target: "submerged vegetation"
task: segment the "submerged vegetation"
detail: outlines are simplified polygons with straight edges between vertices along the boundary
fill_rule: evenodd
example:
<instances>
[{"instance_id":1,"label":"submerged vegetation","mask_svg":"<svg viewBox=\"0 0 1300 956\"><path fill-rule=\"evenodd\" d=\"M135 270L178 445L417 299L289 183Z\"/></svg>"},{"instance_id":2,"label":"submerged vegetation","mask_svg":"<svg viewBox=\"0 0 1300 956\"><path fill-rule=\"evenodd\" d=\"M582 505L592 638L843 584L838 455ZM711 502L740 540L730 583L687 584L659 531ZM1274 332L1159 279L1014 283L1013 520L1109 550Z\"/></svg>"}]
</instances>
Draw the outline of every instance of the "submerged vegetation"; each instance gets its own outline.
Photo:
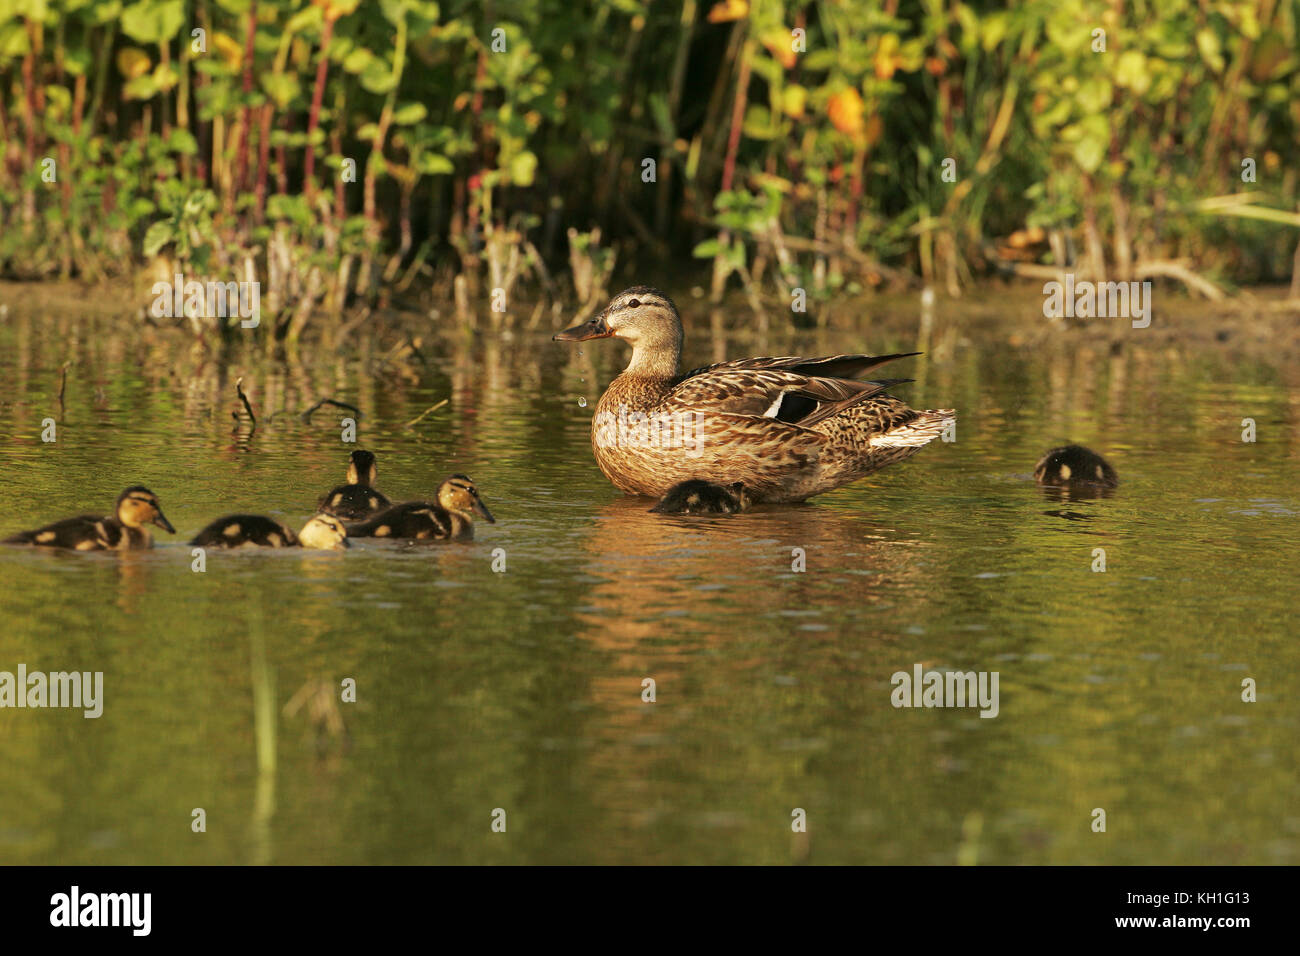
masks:
<instances>
[{"instance_id":1,"label":"submerged vegetation","mask_svg":"<svg viewBox=\"0 0 1300 956\"><path fill-rule=\"evenodd\" d=\"M1101 279L1174 278L1212 297L1232 283L1288 280L1300 296L1300 185L1293 160L1300 127L1300 31L1296 4L1274 0L1055 0L1002 7L959 0L679 0L597 0L576 6L533 0L496 4L472 0L0 0L0 276L102 279L148 268L152 279L260 283L263 330L294 341L312 323L431 283L467 313L480 298L498 312L512 312L518 299L596 301L613 271L691 255L712 262L714 296L737 283L755 306L924 280L956 293L985 276L1054 275L1063 267Z\"/></svg>"}]
</instances>

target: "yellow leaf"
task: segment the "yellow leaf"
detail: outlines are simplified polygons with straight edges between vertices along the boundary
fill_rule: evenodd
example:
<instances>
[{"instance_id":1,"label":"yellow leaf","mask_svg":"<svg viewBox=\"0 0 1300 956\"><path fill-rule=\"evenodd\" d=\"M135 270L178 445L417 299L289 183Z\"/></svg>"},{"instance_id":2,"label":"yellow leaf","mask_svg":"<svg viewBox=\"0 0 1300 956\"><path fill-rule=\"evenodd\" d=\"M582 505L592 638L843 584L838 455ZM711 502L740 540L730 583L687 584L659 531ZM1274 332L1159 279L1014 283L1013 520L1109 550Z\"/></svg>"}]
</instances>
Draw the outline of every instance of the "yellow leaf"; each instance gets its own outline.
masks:
<instances>
[{"instance_id":1,"label":"yellow leaf","mask_svg":"<svg viewBox=\"0 0 1300 956\"><path fill-rule=\"evenodd\" d=\"M710 11L707 17L708 22L713 23L729 22L745 18L750 10L748 0L720 0Z\"/></svg>"},{"instance_id":2,"label":"yellow leaf","mask_svg":"<svg viewBox=\"0 0 1300 956\"><path fill-rule=\"evenodd\" d=\"M118 52L116 60L119 71L123 76L129 79L134 79L143 75L149 71L151 64L149 56L139 49L127 47Z\"/></svg>"},{"instance_id":3,"label":"yellow leaf","mask_svg":"<svg viewBox=\"0 0 1300 956\"><path fill-rule=\"evenodd\" d=\"M243 52L238 42L224 33L216 32L213 37L213 44L217 53L222 59L229 70L238 70L242 63Z\"/></svg>"},{"instance_id":4,"label":"yellow leaf","mask_svg":"<svg viewBox=\"0 0 1300 956\"><path fill-rule=\"evenodd\" d=\"M834 127L841 133L857 136L864 131L864 103L856 88L849 87L831 96L828 106L828 113Z\"/></svg>"},{"instance_id":5,"label":"yellow leaf","mask_svg":"<svg viewBox=\"0 0 1300 956\"><path fill-rule=\"evenodd\" d=\"M899 47L899 37L895 34L889 33L882 36L875 60L875 75L880 79L890 79L899 64L899 59L896 55Z\"/></svg>"},{"instance_id":6,"label":"yellow leaf","mask_svg":"<svg viewBox=\"0 0 1300 956\"><path fill-rule=\"evenodd\" d=\"M785 115L797 119L803 117L807 96L807 90L802 86L791 84L782 91L782 110Z\"/></svg>"},{"instance_id":7,"label":"yellow leaf","mask_svg":"<svg viewBox=\"0 0 1300 956\"><path fill-rule=\"evenodd\" d=\"M763 45L780 64L785 69L792 69L797 61L797 55L794 51L791 33L782 27L773 27L763 33L760 39Z\"/></svg>"}]
</instances>

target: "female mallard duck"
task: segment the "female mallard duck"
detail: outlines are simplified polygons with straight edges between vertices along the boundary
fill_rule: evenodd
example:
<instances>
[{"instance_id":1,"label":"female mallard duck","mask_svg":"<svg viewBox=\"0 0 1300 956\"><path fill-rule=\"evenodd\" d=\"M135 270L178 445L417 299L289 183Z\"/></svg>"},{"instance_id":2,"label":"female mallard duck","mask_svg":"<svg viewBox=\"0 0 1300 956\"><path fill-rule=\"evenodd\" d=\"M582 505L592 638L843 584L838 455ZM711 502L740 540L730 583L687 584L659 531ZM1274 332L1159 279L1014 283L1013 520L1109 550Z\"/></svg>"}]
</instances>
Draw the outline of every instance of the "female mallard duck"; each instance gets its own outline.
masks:
<instances>
[{"instance_id":1,"label":"female mallard duck","mask_svg":"<svg viewBox=\"0 0 1300 956\"><path fill-rule=\"evenodd\" d=\"M1104 458L1084 446L1068 445L1047 451L1035 466L1034 477L1039 485L1064 486L1075 484L1089 484L1112 488L1118 485L1117 473Z\"/></svg>"},{"instance_id":2,"label":"female mallard duck","mask_svg":"<svg viewBox=\"0 0 1300 956\"><path fill-rule=\"evenodd\" d=\"M473 539L473 519L477 514L491 523L495 520L481 499L472 481L462 474L454 474L441 484L437 494L437 504L419 501L396 504L360 523L349 525L349 533L354 537L378 537L463 540Z\"/></svg>"},{"instance_id":3,"label":"female mallard duck","mask_svg":"<svg viewBox=\"0 0 1300 956\"><path fill-rule=\"evenodd\" d=\"M917 411L885 393L887 388L908 380L860 381L856 377L908 353L882 356L841 355L819 358L785 357L754 358L715 364L683 373L678 372L683 334L679 313L666 294L647 287L635 287L618 294L601 313L589 321L554 335L558 341L578 341L615 336L633 347L630 364L609 386L596 407L591 434L598 467L624 492L660 497L681 480L698 479L724 485L740 479L755 502L797 502L845 484L910 456L937 436L956 415L953 410Z\"/></svg>"},{"instance_id":4,"label":"female mallard duck","mask_svg":"<svg viewBox=\"0 0 1300 956\"><path fill-rule=\"evenodd\" d=\"M31 531L21 532L5 539L3 543L83 550L117 550L144 549L152 547L152 536L146 525L153 524L172 534L176 531L162 513L157 497L145 487L137 485L126 488L117 498L114 516L107 517L83 516L65 519Z\"/></svg>"},{"instance_id":5,"label":"female mallard duck","mask_svg":"<svg viewBox=\"0 0 1300 956\"><path fill-rule=\"evenodd\" d=\"M751 506L751 499L742 482L736 482L724 486L701 480L689 480L673 486L656 506L650 509L650 513L695 515L712 514L731 514L746 510Z\"/></svg>"},{"instance_id":6,"label":"female mallard duck","mask_svg":"<svg viewBox=\"0 0 1300 956\"><path fill-rule=\"evenodd\" d=\"M321 499L318 508L319 512L349 520L363 519L390 506L391 502L374 487L377 477L375 457L370 451L354 450L350 456L346 479L347 483L334 488Z\"/></svg>"},{"instance_id":7,"label":"female mallard duck","mask_svg":"<svg viewBox=\"0 0 1300 956\"><path fill-rule=\"evenodd\" d=\"M273 519L261 515L233 514L215 520L209 524L190 542L191 546L210 548L269 547L297 547L320 550L341 550L349 547L346 529L340 520L328 514L317 514L310 518L297 534Z\"/></svg>"}]
</instances>

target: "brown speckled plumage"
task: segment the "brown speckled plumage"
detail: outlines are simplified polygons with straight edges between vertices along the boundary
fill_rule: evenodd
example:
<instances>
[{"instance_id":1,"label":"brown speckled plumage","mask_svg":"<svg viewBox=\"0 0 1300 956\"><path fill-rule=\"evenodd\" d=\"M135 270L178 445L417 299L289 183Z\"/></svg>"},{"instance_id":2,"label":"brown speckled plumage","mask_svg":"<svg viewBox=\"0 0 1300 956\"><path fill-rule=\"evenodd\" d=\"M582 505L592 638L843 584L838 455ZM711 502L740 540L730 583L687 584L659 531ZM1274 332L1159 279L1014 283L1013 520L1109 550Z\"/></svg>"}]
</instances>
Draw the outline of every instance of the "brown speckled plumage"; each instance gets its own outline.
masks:
<instances>
[{"instance_id":1,"label":"brown speckled plumage","mask_svg":"<svg viewBox=\"0 0 1300 956\"><path fill-rule=\"evenodd\" d=\"M634 353L627 369L613 381L596 406L592 429L594 455L603 473L624 492L659 497L679 482L696 479L723 485L741 481L755 501L792 503L835 488L910 456L938 435L955 414L952 410L916 411L885 390L906 380L860 381L856 377L900 356L839 355L821 358L765 357L720 363L678 374L682 334L679 313L665 294L643 286L620 293L597 318L555 336L562 342L612 336L629 341Z\"/></svg>"},{"instance_id":2,"label":"brown speckled plumage","mask_svg":"<svg viewBox=\"0 0 1300 956\"><path fill-rule=\"evenodd\" d=\"M348 520L361 520L391 506L391 502L374 487L377 475L375 456L371 452L359 449L351 452L347 474L347 483L331 489L318 503L319 512Z\"/></svg>"},{"instance_id":3,"label":"brown speckled plumage","mask_svg":"<svg viewBox=\"0 0 1300 956\"><path fill-rule=\"evenodd\" d=\"M472 480L461 474L454 474L443 482L438 489L437 502L412 501L393 505L362 521L348 526L348 533L354 537L386 538L424 540L469 540L474 537L474 517L484 517L489 523L495 520L480 496Z\"/></svg>"},{"instance_id":4,"label":"brown speckled plumage","mask_svg":"<svg viewBox=\"0 0 1300 956\"><path fill-rule=\"evenodd\" d=\"M146 549L152 547L152 536L147 525L154 525L174 534L174 529L163 515L157 497L145 487L137 485L126 488L118 497L114 515L103 517L90 515L68 518L31 531L21 532L4 539L2 543L77 550L127 550Z\"/></svg>"}]
</instances>

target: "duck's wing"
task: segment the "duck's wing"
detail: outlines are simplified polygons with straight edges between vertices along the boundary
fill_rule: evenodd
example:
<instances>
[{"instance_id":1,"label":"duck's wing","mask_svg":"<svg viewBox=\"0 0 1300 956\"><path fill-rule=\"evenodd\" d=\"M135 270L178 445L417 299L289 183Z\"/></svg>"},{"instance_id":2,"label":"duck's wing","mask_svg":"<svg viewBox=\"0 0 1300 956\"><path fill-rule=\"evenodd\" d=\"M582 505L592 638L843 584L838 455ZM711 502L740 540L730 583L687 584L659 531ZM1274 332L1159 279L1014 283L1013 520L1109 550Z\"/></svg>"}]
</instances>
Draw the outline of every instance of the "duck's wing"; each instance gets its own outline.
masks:
<instances>
[{"instance_id":1,"label":"duck's wing","mask_svg":"<svg viewBox=\"0 0 1300 956\"><path fill-rule=\"evenodd\" d=\"M834 379L855 379L888 362L921 354L919 352L875 356L860 354L845 354L816 358L793 356L764 357L734 360L693 369L678 377L679 382L704 374L728 371L757 370L783 371L811 377Z\"/></svg>"},{"instance_id":2,"label":"duck's wing","mask_svg":"<svg viewBox=\"0 0 1300 956\"><path fill-rule=\"evenodd\" d=\"M902 379L867 382L852 379L812 376L784 369L746 368L736 369L716 367L688 377L672 389L657 408L662 411L734 416L772 425L777 422L806 429L853 406L882 394L891 387L911 380Z\"/></svg>"},{"instance_id":3,"label":"duck's wing","mask_svg":"<svg viewBox=\"0 0 1300 956\"><path fill-rule=\"evenodd\" d=\"M349 537L371 537L377 529L386 526L390 529L383 537L413 537L418 530L434 527L445 527L449 525L444 512L437 504L423 501L410 501L391 505L359 522L344 522Z\"/></svg>"},{"instance_id":4,"label":"duck's wing","mask_svg":"<svg viewBox=\"0 0 1300 956\"><path fill-rule=\"evenodd\" d=\"M70 548L75 548L79 545L95 549L112 549L117 542L122 530L108 516L82 515L61 520L34 530L21 532L4 539L4 543Z\"/></svg>"}]
</instances>

